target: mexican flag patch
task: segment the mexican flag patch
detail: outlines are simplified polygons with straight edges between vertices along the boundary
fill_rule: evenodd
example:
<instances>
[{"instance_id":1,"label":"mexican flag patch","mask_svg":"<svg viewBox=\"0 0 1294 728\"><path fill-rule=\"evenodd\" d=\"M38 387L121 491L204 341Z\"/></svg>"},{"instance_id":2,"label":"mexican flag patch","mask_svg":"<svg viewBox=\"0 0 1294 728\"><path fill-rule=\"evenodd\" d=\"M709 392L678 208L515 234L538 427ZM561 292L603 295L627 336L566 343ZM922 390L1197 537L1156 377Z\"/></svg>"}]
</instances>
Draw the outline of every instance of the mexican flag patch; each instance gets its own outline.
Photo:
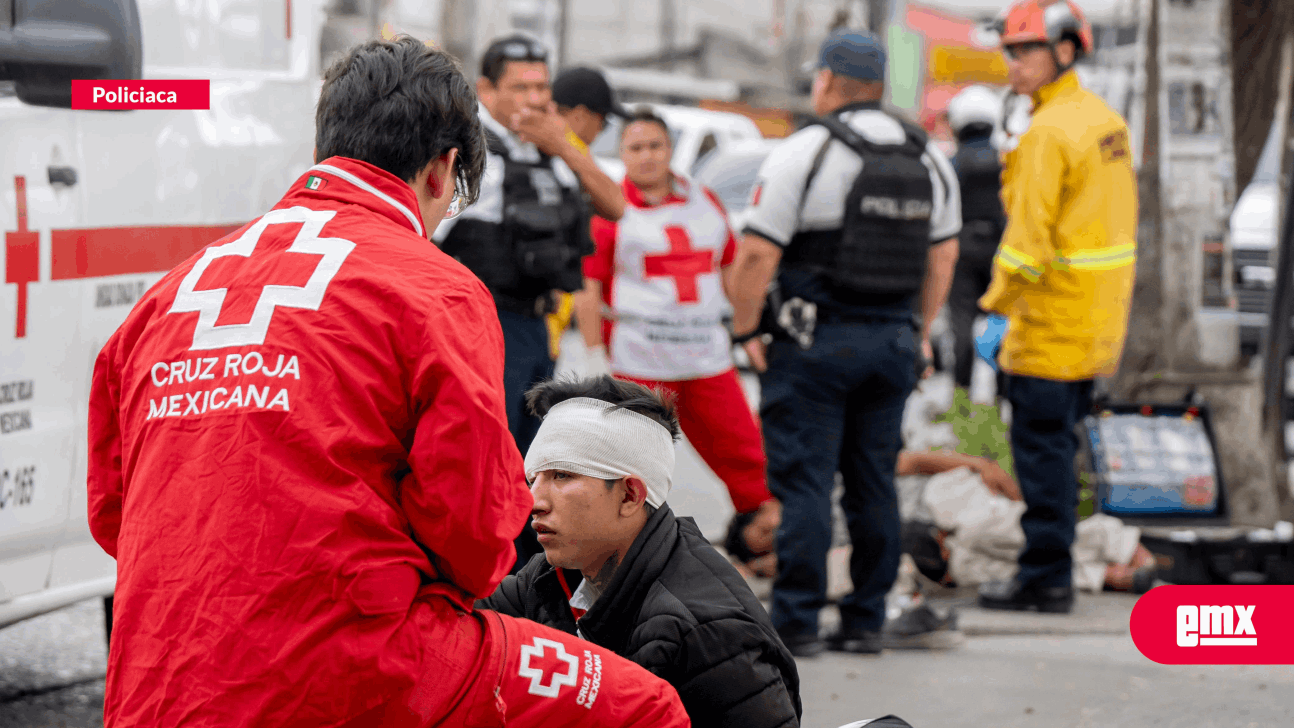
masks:
<instances>
[{"instance_id":1,"label":"mexican flag patch","mask_svg":"<svg viewBox=\"0 0 1294 728\"><path fill-rule=\"evenodd\" d=\"M312 190L321 190L326 184L326 180L317 176L309 176L305 184L305 188Z\"/></svg>"}]
</instances>

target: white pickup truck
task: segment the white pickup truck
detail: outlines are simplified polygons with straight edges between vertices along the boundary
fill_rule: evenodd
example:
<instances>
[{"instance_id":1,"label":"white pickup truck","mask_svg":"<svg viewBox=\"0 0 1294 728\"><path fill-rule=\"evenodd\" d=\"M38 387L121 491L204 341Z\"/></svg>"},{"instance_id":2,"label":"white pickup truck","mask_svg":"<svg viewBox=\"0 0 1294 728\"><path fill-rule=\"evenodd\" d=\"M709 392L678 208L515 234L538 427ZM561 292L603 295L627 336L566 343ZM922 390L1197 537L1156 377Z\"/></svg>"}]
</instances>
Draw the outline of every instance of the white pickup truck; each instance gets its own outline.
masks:
<instances>
[{"instance_id":1,"label":"white pickup truck","mask_svg":"<svg viewBox=\"0 0 1294 728\"><path fill-rule=\"evenodd\" d=\"M0 283L0 626L114 591L115 563L91 538L87 523L87 398L96 354L142 293L166 271L218 237L266 210L311 163L314 133L313 108L318 92L320 35L326 18L321 0L0 0L0 219L4 279ZM199 111L74 111L69 108L71 78L210 79L211 109Z\"/></svg>"}]
</instances>

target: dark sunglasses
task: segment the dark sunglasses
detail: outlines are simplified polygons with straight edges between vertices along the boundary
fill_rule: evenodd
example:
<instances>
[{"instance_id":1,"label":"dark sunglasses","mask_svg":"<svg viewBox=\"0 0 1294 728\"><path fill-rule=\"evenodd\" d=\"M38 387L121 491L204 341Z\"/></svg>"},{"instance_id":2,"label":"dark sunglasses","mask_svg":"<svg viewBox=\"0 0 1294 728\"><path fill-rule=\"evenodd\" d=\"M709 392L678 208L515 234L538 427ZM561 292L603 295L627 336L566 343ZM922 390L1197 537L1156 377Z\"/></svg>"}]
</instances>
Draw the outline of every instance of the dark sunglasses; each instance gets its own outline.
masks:
<instances>
[{"instance_id":1,"label":"dark sunglasses","mask_svg":"<svg viewBox=\"0 0 1294 728\"><path fill-rule=\"evenodd\" d=\"M542 45L533 42L515 41L503 44L497 51L500 56L509 60L518 60L547 62L547 51Z\"/></svg>"},{"instance_id":2,"label":"dark sunglasses","mask_svg":"<svg viewBox=\"0 0 1294 728\"><path fill-rule=\"evenodd\" d=\"M1039 41L1034 41L1030 42L1018 43L1003 46L1003 51L1007 57L1013 60L1019 60L1026 55L1036 50L1047 48L1049 44Z\"/></svg>"}]
</instances>

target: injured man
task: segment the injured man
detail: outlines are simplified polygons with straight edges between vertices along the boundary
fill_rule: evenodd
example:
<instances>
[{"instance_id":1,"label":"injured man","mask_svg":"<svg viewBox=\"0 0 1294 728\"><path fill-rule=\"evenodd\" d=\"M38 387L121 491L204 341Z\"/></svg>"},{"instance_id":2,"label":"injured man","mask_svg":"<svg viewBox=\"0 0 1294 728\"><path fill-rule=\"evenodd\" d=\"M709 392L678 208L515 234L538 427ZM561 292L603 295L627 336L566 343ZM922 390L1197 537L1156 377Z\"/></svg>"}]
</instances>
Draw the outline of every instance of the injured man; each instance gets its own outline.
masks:
<instances>
[{"instance_id":1,"label":"injured man","mask_svg":"<svg viewBox=\"0 0 1294 728\"><path fill-rule=\"evenodd\" d=\"M674 685L694 725L739 728L794 728L802 714L796 662L778 637L764 609L732 564L710 546L691 518L677 518L668 505L679 426L671 400L639 384L603 377L540 383L527 394L528 406L543 421L524 461L534 500L533 526L543 551L477 606L540 623L579 636L631 660Z\"/></svg>"},{"instance_id":2,"label":"injured man","mask_svg":"<svg viewBox=\"0 0 1294 728\"><path fill-rule=\"evenodd\" d=\"M1011 579L1017 567L1017 556L1025 541L1019 518L1026 508L1017 483L992 460L944 451L902 451L898 459L896 485L899 493L904 548L923 575L945 585L964 586ZM1091 592L1106 590L1144 592L1152 586L1156 559L1140 542L1140 530L1099 512L1078 523L1072 551L1074 588Z\"/></svg>"}]
</instances>

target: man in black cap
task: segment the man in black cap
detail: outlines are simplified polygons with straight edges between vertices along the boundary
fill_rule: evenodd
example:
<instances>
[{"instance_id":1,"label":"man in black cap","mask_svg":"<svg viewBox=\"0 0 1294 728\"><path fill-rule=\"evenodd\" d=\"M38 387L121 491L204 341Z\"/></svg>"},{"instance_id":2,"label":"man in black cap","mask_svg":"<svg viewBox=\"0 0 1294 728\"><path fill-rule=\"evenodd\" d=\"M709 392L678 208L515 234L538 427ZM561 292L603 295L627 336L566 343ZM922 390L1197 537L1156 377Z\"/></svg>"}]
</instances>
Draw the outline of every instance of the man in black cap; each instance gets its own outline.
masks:
<instances>
[{"instance_id":1,"label":"man in black cap","mask_svg":"<svg viewBox=\"0 0 1294 728\"><path fill-rule=\"evenodd\" d=\"M929 356L928 327L947 297L957 256L961 219L958 181L948 161L919 128L882 110L886 53L870 35L847 31L833 34L823 44L811 96L818 119L777 146L761 166L733 270L734 342L745 342L753 364L761 371L761 416L768 460L769 491L782 503L782 519L776 540L778 571L772 594L771 620L794 655L809 656L823 649L817 617L826 597L826 561L831 542L831 500L836 470L844 477L843 507L853 548L850 563L853 592L840 601L841 629L826 639L828 648L870 654L881 651L886 595L897 577L901 548L899 512L894 480L904 405L917 380L922 350ZM769 284L776 279L781 301L771 311L773 341L766 352L759 324Z\"/></svg>"},{"instance_id":2,"label":"man in black cap","mask_svg":"<svg viewBox=\"0 0 1294 728\"><path fill-rule=\"evenodd\" d=\"M614 93L602 73L594 69L581 67L566 70L559 74L552 86L552 96L558 110L574 134L588 148L605 127L607 116L612 115L627 118L628 114L615 100Z\"/></svg>"}]
</instances>

